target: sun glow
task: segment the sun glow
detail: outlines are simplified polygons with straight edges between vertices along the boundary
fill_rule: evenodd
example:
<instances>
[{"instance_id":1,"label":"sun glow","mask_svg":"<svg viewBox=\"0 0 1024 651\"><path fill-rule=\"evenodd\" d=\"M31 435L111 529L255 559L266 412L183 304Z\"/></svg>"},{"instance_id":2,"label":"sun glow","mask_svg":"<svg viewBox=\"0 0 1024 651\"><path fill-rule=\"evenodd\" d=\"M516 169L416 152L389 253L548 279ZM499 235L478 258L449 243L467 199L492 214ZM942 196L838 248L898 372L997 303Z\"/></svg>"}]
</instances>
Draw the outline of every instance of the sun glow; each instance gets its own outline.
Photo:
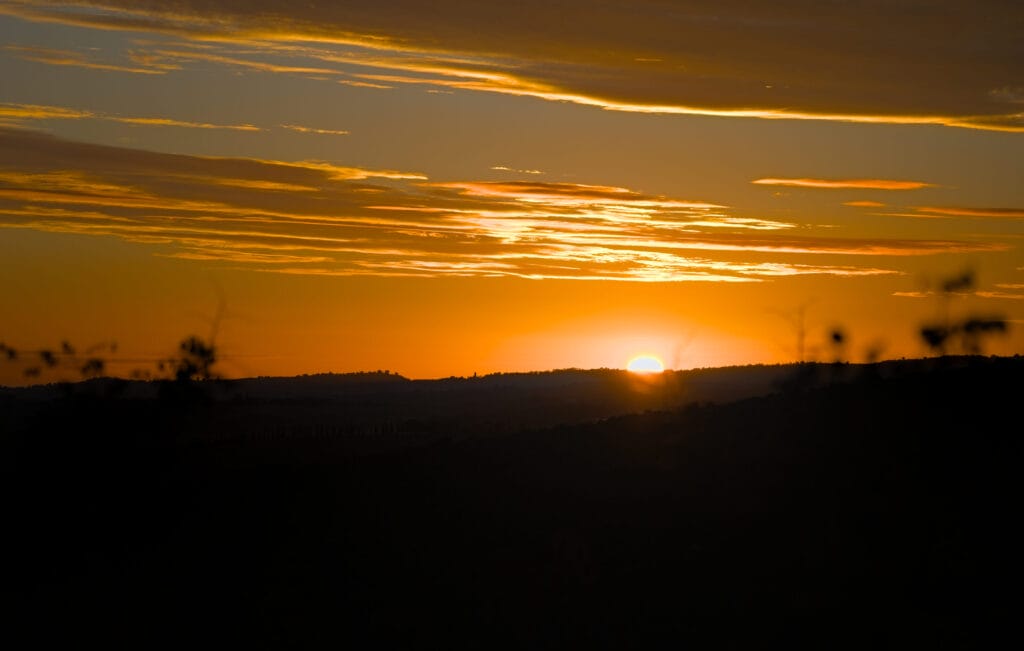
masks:
<instances>
[{"instance_id":1,"label":"sun glow","mask_svg":"<svg viewBox=\"0 0 1024 651\"><path fill-rule=\"evenodd\" d=\"M651 355L640 355L630 360L627 365L627 370L636 373L660 373L664 371L664 363L659 359Z\"/></svg>"}]
</instances>

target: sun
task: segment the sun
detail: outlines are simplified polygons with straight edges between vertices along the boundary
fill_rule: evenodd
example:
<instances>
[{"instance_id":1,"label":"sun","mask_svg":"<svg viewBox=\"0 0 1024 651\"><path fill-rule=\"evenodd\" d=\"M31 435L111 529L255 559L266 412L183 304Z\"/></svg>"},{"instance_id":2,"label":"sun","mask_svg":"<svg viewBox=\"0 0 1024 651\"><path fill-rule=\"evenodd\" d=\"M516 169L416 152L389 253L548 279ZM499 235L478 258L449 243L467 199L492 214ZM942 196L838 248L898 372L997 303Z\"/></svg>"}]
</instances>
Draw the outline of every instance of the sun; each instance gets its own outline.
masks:
<instances>
[{"instance_id":1,"label":"sun","mask_svg":"<svg viewBox=\"0 0 1024 651\"><path fill-rule=\"evenodd\" d=\"M662 361L656 357L651 355L640 355L631 359L627 365L627 370L636 373L660 373L664 371L664 365Z\"/></svg>"}]
</instances>

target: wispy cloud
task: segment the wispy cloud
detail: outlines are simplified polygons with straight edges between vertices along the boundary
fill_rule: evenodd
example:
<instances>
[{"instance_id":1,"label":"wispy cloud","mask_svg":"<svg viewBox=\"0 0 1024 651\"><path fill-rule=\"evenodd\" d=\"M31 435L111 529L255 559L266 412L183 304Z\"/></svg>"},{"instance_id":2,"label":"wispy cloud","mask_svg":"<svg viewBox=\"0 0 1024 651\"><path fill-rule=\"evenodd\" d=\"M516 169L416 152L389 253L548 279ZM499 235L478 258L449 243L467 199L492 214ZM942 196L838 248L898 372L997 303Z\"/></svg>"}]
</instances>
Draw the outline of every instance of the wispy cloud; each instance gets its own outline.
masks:
<instances>
[{"instance_id":1,"label":"wispy cloud","mask_svg":"<svg viewBox=\"0 0 1024 651\"><path fill-rule=\"evenodd\" d=\"M172 62L177 65L187 61L196 61L245 68L262 72L313 75L339 75L344 73L335 69L320 67L290 65L263 61L250 58L227 56L208 51L176 50L158 49L149 55L157 61Z\"/></svg>"},{"instance_id":2,"label":"wispy cloud","mask_svg":"<svg viewBox=\"0 0 1024 651\"><path fill-rule=\"evenodd\" d=\"M962 296L971 296L980 298L1002 300L1024 300L1024 293L1019 293L995 290L977 290L972 292L959 292L955 295ZM932 291L900 291L892 293L893 296L909 298L936 298L942 294ZM1024 289L1024 285L1015 285L997 284L996 288Z\"/></svg>"},{"instance_id":3,"label":"wispy cloud","mask_svg":"<svg viewBox=\"0 0 1024 651\"><path fill-rule=\"evenodd\" d=\"M1016 104L1024 104L1024 86L1018 86L1014 87L1008 86L1002 87L991 90L989 94L995 101Z\"/></svg>"},{"instance_id":4,"label":"wispy cloud","mask_svg":"<svg viewBox=\"0 0 1024 651\"><path fill-rule=\"evenodd\" d=\"M565 183L512 181L510 182L464 182L434 183L430 186L457 189L464 195L482 197L497 197L526 202L542 202L571 205L592 203L613 202L643 207L698 209L719 209L725 207L717 204L697 201L681 201L664 197L656 197L642 194L620 187Z\"/></svg>"},{"instance_id":5,"label":"wispy cloud","mask_svg":"<svg viewBox=\"0 0 1024 651\"><path fill-rule=\"evenodd\" d=\"M544 174L543 170L533 169L519 169L501 165L499 165L490 167L491 170L508 172L521 174L540 175Z\"/></svg>"},{"instance_id":6,"label":"wispy cloud","mask_svg":"<svg viewBox=\"0 0 1024 651\"><path fill-rule=\"evenodd\" d=\"M282 45L310 49L312 44L344 60L336 64L350 72L371 66L382 73L367 73L361 82L379 85L413 83L458 89L525 95L622 111L940 125L1010 131L1024 131L1024 115L1021 111L1019 65L1024 53L1017 29L1021 10L1015 3L938 1L925 21L914 7L888 4L869 12L859 3L838 4L823 14L805 0L783 0L766 5L715 0L697 0L681 8L671 3L647 3L641 11L629 1L603 3L599 12L587 0L529 1L513 13L504 2L477 2L468 10L460 0L438 0L427 9L417 3L294 3L283 9L226 0L192 0L187 6L126 0L44 2L40 0L8 0L0 12L28 20L57 22L92 28L146 31L211 42L243 44L258 54L246 57L220 52L217 63L271 72L332 75L339 71L315 62L316 56L292 52L290 61L268 60ZM430 59L446 62L431 70Z\"/></svg>"},{"instance_id":7,"label":"wispy cloud","mask_svg":"<svg viewBox=\"0 0 1024 651\"><path fill-rule=\"evenodd\" d=\"M316 128L290 124L281 124L281 128L302 133L321 135L347 135L350 133L346 130L337 130Z\"/></svg>"},{"instance_id":8,"label":"wispy cloud","mask_svg":"<svg viewBox=\"0 0 1024 651\"><path fill-rule=\"evenodd\" d=\"M91 112L64 107L59 107L40 105L20 104L0 103L0 117L12 120L38 120L61 119L83 119L94 118L96 114Z\"/></svg>"},{"instance_id":9,"label":"wispy cloud","mask_svg":"<svg viewBox=\"0 0 1024 651\"><path fill-rule=\"evenodd\" d=\"M983 298L1010 300L1024 300L1024 294L1018 293L1013 293L997 291L977 291L976 295Z\"/></svg>"},{"instance_id":10,"label":"wispy cloud","mask_svg":"<svg viewBox=\"0 0 1024 651\"><path fill-rule=\"evenodd\" d=\"M262 131L259 127L248 124L236 125L225 125L181 120L163 117L145 117L123 116L100 112L63 107L39 105L0 103L0 118L16 123L41 120L95 120L147 126L163 126L206 129L218 129L242 131Z\"/></svg>"},{"instance_id":11,"label":"wispy cloud","mask_svg":"<svg viewBox=\"0 0 1024 651\"><path fill-rule=\"evenodd\" d=\"M98 61L87 58L85 53L63 50L12 45L8 45L3 49L13 52L22 59L51 65L79 67L96 70L154 75L165 74L170 70L179 68L177 66L169 65L147 66L128 66Z\"/></svg>"},{"instance_id":12,"label":"wispy cloud","mask_svg":"<svg viewBox=\"0 0 1024 651\"><path fill-rule=\"evenodd\" d=\"M972 207L946 207L922 206L913 208L917 211L926 215L934 215L948 217L970 217L987 218L1010 219L1024 219L1024 208L994 208Z\"/></svg>"},{"instance_id":13,"label":"wispy cloud","mask_svg":"<svg viewBox=\"0 0 1024 651\"><path fill-rule=\"evenodd\" d=\"M238 125L226 125L178 120L169 118L151 117L128 117L100 114L93 117L97 119L122 123L149 126L163 126L206 129L218 129L244 131L262 131L259 127L248 124Z\"/></svg>"},{"instance_id":14,"label":"wispy cloud","mask_svg":"<svg viewBox=\"0 0 1024 651\"><path fill-rule=\"evenodd\" d=\"M892 293L893 296L907 298L929 298L935 296L935 293L931 291L897 291Z\"/></svg>"},{"instance_id":15,"label":"wispy cloud","mask_svg":"<svg viewBox=\"0 0 1024 651\"><path fill-rule=\"evenodd\" d=\"M261 131L265 129L250 124L228 125L182 120L164 117L146 117L126 116L74 108L42 105L0 103L0 118L11 126L30 121L53 120L97 120L144 126L161 126L206 129L218 129L244 131ZM280 128L296 132L315 135L331 135L340 136L350 134L345 130L324 129L292 124L280 124Z\"/></svg>"},{"instance_id":16,"label":"wispy cloud","mask_svg":"<svg viewBox=\"0 0 1024 651\"><path fill-rule=\"evenodd\" d=\"M883 207L887 204L881 202L866 200L860 200L856 201L843 202L843 205L851 207L859 207L872 208Z\"/></svg>"},{"instance_id":17,"label":"wispy cloud","mask_svg":"<svg viewBox=\"0 0 1024 651\"><path fill-rule=\"evenodd\" d=\"M339 84L341 84L356 87L378 89L384 89L384 90L393 88L393 86L362 81L346 79L337 80Z\"/></svg>"},{"instance_id":18,"label":"wispy cloud","mask_svg":"<svg viewBox=\"0 0 1024 651\"><path fill-rule=\"evenodd\" d=\"M1020 291L1024 289L1024 283L995 283L995 290L978 291L977 295L984 298L1007 300L1024 300L1024 292Z\"/></svg>"},{"instance_id":19,"label":"wispy cloud","mask_svg":"<svg viewBox=\"0 0 1024 651\"><path fill-rule=\"evenodd\" d=\"M733 213L730 208L714 202L649 194L618 186L527 181L430 181L417 172L367 169L322 161L284 161L175 155L74 142L30 131L0 129L0 227L110 236L152 246L161 255L263 271L339 275L467 275L664 282L673 281L752 282L797 275L857 276L900 273L890 263L898 257L1005 249L997 242L838 237L780 221Z\"/></svg>"},{"instance_id":20,"label":"wispy cloud","mask_svg":"<svg viewBox=\"0 0 1024 651\"><path fill-rule=\"evenodd\" d=\"M936 187L932 184L916 181L880 179L826 179L804 178L761 178L752 181L752 184L822 189L862 189L885 190L913 190L931 187ZM845 204L848 205L865 205L861 204Z\"/></svg>"}]
</instances>

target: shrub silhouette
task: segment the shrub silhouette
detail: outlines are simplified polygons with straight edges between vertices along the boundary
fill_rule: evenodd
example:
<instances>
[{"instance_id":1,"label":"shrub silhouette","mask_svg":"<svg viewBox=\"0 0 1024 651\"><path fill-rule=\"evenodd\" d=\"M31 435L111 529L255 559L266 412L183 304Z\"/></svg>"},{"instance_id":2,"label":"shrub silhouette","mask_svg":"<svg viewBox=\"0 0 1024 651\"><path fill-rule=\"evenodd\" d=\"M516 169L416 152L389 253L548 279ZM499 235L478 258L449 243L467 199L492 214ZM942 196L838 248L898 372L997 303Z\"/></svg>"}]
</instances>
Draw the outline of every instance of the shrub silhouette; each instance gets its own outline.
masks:
<instances>
[{"instance_id":1,"label":"shrub silhouette","mask_svg":"<svg viewBox=\"0 0 1024 651\"><path fill-rule=\"evenodd\" d=\"M1008 323L1005 318L999 315L968 315L962 319L954 320L949 317L949 301L952 296L972 290L975 286L975 273L969 269L941 281L939 285L941 316L938 322L923 325L918 332L928 349L940 356L944 356L954 342L958 342L960 351L966 354L978 355L983 353L983 339L989 335L1007 333Z\"/></svg>"},{"instance_id":2,"label":"shrub silhouette","mask_svg":"<svg viewBox=\"0 0 1024 651\"><path fill-rule=\"evenodd\" d=\"M177 382L186 382L196 380L208 380L217 377L210 371L217 360L216 349L214 345L206 342L199 337L194 335L185 338L179 345L177 357L160 362L157 367L162 371L169 370Z\"/></svg>"},{"instance_id":3,"label":"shrub silhouette","mask_svg":"<svg viewBox=\"0 0 1024 651\"><path fill-rule=\"evenodd\" d=\"M1000 317L992 318L967 318L959 327L964 349L971 354L982 354L981 337L990 334L1002 334L1007 332L1008 326L1006 320Z\"/></svg>"},{"instance_id":4,"label":"shrub silhouette","mask_svg":"<svg viewBox=\"0 0 1024 651\"><path fill-rule=\"evenodd\" d=\"M849 338L843 327L839 326L834 326L829 333L829 340L833 353L833 364L841 364L845 358L845 349Z\"/></svg>"}]
</instances>

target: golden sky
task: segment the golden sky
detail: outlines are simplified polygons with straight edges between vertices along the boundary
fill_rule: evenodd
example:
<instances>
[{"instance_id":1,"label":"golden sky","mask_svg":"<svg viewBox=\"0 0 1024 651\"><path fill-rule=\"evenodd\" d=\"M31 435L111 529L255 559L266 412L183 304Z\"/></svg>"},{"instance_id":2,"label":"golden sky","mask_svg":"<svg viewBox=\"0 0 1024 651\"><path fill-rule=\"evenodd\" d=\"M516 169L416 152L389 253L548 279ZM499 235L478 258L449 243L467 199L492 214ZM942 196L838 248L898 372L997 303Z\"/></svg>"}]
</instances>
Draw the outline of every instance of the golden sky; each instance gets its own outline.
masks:
<instances>
[{"instance_id":1,"label":"golden sky","mask_svg":"<svg viewBox=\"0 0 1024 651\"><path fill-rule=\"evenodd\" d=\"M795 360L802 328L806 359L919 356L925 352L917 328L942 314L1006 318L1011 331L990 341L986 352L1017 353L1024 349L1024 9L1016 2L531 2L397 2L293 3L225 0L70 2L0 1L0 279L6 287L0 341L28 352L70 340L83 347L116 340L115 371L151 366L187 334L216 335L225 376L389 369L415 378L571 367L623 367L635 354L655 354L673 368ZM970 269L974 286L942 297L942 279ZM827 342L835 327L848 334L841 352ZM17 368L0 367L0 382L19 382Z\"/></svg>"}]
</instances>

